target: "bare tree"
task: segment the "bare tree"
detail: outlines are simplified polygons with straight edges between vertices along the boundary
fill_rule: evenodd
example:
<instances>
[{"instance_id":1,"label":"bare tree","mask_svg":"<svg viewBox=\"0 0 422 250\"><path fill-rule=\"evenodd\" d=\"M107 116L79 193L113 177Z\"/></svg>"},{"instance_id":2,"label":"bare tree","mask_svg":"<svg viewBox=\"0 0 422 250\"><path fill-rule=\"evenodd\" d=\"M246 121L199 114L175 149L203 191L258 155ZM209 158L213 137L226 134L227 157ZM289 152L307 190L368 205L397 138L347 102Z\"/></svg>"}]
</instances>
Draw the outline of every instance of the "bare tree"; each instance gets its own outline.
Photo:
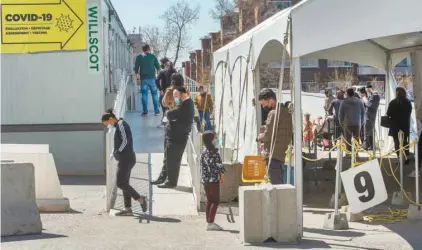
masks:
<instances>
[{"instance_id":1,"label":"bare tree","mask_svg":"<svg viewBox=\"0 0 422 250\"><path fill-rule=\"evenodd\" d=\"M236 1L234 0L214 0L214 8L209 11L211 17L216 20L220 21L220 18L225 15L229 14L233 12L235 7L236 7Z\"/></svg>"},{"instance_id":2,"label":"bare tree","mask_svg":"<svg viewBox=\"0 0 422 250\"><path fill-rule=\"evenodd\" d=\"M179 53L184 49L188 47L188 43L189 39L187 32L192 24L194 24L199 18L199 13L200 9L199 5L192 7L187 1L183 0L178 0L175 4L171 5L161 17L166 23L166 27L171 33L171 34L175 33L173 37L175 38L174 45L175 54L173 64L175 64L179 58Z\"/></svg>"},{"instance_id":3,"label":"bare tree","mask_svg":"<svg viewBox=\"0 0 422 250\"><path fill-rule=\"evenodd\" d=\"M162 33L158 27L154 26L146 26L141 28L141 34L145 42L150 45L151 48L153 53L158 57L160 56L163 50L162 41L162 37L163 37Z\"/></svg>"}]
</instances>

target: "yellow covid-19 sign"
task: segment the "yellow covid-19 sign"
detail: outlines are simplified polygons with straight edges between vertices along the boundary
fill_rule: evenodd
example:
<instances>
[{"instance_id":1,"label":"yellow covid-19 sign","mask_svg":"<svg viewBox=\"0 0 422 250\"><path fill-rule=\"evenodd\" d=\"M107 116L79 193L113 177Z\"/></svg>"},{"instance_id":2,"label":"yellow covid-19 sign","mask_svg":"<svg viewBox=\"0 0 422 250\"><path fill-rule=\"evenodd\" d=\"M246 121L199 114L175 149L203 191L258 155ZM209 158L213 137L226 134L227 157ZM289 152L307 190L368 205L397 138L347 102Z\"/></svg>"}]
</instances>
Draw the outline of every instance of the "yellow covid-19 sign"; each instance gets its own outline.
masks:
<instances>
[{"instance_id":1,"label":"yellow covid-19 sign","mask_svg":"<svg viewBox=\"0 0 422 250\"><path fill-rule=\"evenodd\" d=\"M85 50L87 46L86 41L86 0L1 0L1 30L2 34L1 39L1 53L30 53L50 51L77 50Z\"/></svg>"}]
</instances>

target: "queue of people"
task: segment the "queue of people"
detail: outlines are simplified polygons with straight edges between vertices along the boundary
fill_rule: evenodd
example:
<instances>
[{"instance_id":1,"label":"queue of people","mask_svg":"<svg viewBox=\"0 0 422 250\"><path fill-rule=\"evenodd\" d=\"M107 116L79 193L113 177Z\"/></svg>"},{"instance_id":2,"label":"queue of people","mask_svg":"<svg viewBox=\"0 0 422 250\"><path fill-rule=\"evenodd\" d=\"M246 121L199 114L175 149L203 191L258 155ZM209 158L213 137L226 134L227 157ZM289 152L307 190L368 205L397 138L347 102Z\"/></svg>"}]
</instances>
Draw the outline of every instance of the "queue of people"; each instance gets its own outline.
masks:
<instances>
[{"instance_id":1,"label":"queue of people","mask_svg":"<svg viewBox=\"0 0 422 250\"><path fill-rule=\"evenodd\" d=\"M166 58L161 59L159 64L157 58L150 51L149 45L144 45L143 53L137 56L134 70L137 77L137 84L141 87L142 101L142 116L146 117L148 113L148 92L151 92L155 115L160 116L159 102L161 106L163 115L159 127L165 126L164 147L164 157L162 169L157 180L151 181L151 185L156 185L160 188L175 188L178 183L181 162L191 129L194 118L194 109L196 105L201 123L205 123L205 131L202 136L205 148L201 155L201 178L207 198L206 212L207 230L222 230L214 221L215 216L219 202L220 190L219 185L224 179L225 170L216 144L216 136L213 130L210 117L213 111L213 102L211 96L202 85L198 89L198 94L195 99L191 99L189 90L184 84L184 77L175 70L172 63ZM133 141L131 129L126 121L117 118L111 109L101 117L104 125L110 128L115 127L116 129L114 140L115 145L112 156L118 161L117 181L116 185L123 191L125 209L115 214L119 216L128 216L132 215L131 197L140 203L143 212L147 212L147 197L139 195L129 183L131 172L136 162L136 156L133 147Z\"/></svg>"}]
</instances>

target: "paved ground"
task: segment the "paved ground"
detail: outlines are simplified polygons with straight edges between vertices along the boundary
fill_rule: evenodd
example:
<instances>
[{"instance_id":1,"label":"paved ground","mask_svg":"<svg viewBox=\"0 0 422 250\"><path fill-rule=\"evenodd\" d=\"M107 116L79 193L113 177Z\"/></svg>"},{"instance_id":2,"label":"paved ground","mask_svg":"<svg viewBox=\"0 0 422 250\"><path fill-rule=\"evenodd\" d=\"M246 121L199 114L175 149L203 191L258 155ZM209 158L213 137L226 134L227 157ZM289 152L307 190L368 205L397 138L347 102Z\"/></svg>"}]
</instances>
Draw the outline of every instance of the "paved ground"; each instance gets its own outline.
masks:
<instances>
[{"instance_id":1,"label":"paved ground","mask_svg":"<svg viewBox=\"0 0 422 250\"><path fill-rule=\"evenodd\" d=\"M81 250L90 249L94 250L123 249L185 249L189 250L206 249L265 249L269 248L298 249L422 249L422 222L416 223L405 221L391 225L371 225L356 223L350 223L351 229L346 231L332 231L322 229L323 217L325 210L308 207L304 215L305 228L303 241L298 246L283 246L270 244L263 246L244 246L239 240L239 234L238 217L233 215L234 223L229 223L230 215L219 215L216 220L227 229L222 232L209 232L205 231L204 215L180 216L155 216L151 218L151 223L147 224L145 219L141 222L139 218L135 217L122 218L109 216L105 211L105 197L104 178L92 177L67 177L61 179L65 196L69 198L74 212L66 214L42 214L42 219L44 231L42 235L2 238L1 248L5 250L32 249L58 249Z\"/></svg>"},{"instance_id":2,"label":"paved ground","mask_svg":"<svg viewBox=\"0 0 422 250\"><path fill-rule=\"evenodd\" d=\"M1 238L1 249L6 250L24 250L28 249L35 250L72 250L159 249L184 249L188 250L209 249L228 249L232 250L243 249L344 249L422 249L422 222L415 223L407 221L388 225L373 225L358 223L350 223L350 230L342 231L334 231L322 229L324 214L329 210L306 206L304 216L304 237L300 244L293 246L284 246L273 244L269 244L257 246L244 246L239 239L239 227L236 209L220 208L216 221L227 230L220 232L206 232L204 214L197 215L193 208L193 200L188 177L188 170L187 166L182 166L180 186L177 190L163 190L153 189L153 217L142 215L124 218L110 216L105 211L105 177L62 177L61 182L64 195L70 199L73 212L62 214L42 214L43 234L39 235ZM135 149L138 154L138 162L133 174L131 181L141 193L147 194L148 186L145 161L145 152L152 152L152 172L153 178L158 174L161 167L162 157L162 130L154 127L159 123L160 117L141 118L139 113L129 113L126 119L130 122L135 138ZM116 207L121 207L121 196L118 196ZM327 197L314 197L327 203ZM150 218L150 224L146 223L146 218Z\"/></svg>"}]
</instances>

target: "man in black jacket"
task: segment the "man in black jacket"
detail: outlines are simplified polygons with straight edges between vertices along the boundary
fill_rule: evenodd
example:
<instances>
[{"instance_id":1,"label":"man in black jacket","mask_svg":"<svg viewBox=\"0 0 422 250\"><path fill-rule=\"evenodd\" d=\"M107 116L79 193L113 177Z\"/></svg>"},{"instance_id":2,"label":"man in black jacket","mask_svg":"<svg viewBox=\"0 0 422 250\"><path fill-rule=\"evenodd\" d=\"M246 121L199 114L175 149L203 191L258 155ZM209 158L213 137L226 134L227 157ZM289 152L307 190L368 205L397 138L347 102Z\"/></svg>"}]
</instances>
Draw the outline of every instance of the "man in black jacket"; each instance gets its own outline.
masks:
<instances>
[{"instance_id":1,"label":"man in black jacket","mask_svg":"<svg viewBox=\"0 0 422 250\"><path fill-rule=\"evenodd\" d=\"M167 111L167 117L169 121L166 127L165 150L165 163L158 180L151 184L165 184L158 186L161 188L173 188L177 186L181 161L191 130L194 114L194 104L192 99L188 95L185 87L180 87L174 90L173 95L177 106L175 109ZM165 182L166 178L168 182Z\"/></svg>"}]
</instances>

